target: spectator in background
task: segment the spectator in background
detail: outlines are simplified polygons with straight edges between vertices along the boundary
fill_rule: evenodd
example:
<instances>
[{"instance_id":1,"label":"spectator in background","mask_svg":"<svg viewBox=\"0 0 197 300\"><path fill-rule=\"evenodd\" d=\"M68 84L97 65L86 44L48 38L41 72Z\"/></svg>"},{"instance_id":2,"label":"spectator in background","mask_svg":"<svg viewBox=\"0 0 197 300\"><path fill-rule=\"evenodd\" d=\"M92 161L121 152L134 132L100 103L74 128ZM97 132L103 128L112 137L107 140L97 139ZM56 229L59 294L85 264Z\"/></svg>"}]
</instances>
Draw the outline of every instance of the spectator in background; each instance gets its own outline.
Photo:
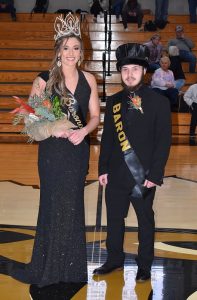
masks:
<instances>
[{"instance_id":1,"label":"spectator in background","mask_svg":"<svg viewBox=\"0 0 197 300\"><path fill-rule=\"evenodd\" d=\"M159 62L162 55L163 48L160 41L161 39L159 34L154 34L148 42L144 43L149 49L150 53L149 61L149 65L148 72L153 72L157 69L160 68L160 64Z\"/></svg>"},{"instance_id":2,"label":"spectator in background","mask_svg":"<svg viewBox=\"0 0 197 300\"><path fill-rule=\"evenodd\" d=\"M184 101L190 106L191 115L190 130L189 144L192 146L193 146L197 145L195 131L196 131L197 123L197 84L192 84L185 93L183 97L184 97Z\"/></svg>"},{"instance_id":3,"label":"spectator in background","mask_svg":"<svg viewBox=\"0 0 197 300\"><path fill-rule=\"evenodd\" d=\"M196 23L196 14L197 4L197 0L188 0L189 9L190 19L190 23Z\"/></svg>"},{"instance_id":4,"label":"spectator in background","mask_svg":"<svg viewBox=\"0 0 197 300\"><path fill-rule=\"evenodd\" d=\"M97 20L97 15L99 14L103 14L103 9L101 5L99 0L94 0L92 5L90 9L90 13L94 15L94 18L93 19L95 23Z\"/></svg>"},{"instance_id":5,"label":"spectator in background","mask_svg":"<svg viewBox=\"0 0 197 300\"><path fill-rule=\"evenodd\" d=\"M168 12L169 0L155 0L155 21L156 25L158 25L164 23L168 23L167 19L168 17Z\"/></svg>"},{"instance_id":6,"label":"spectator in background","mask_svg":"<svg viewBox=\"0 0 197 300\"><path fill-rule=\"evenodd\" d=\"M115 0L112 4L112 13L116 15L116 19L118 23L120 20L120 18L122 11L124 3L124 0Z\"/></svg>"},{"instance_id":7,"label":"spectator in background","mask_svg":"<svg viewBox=\"0 0 197 300\"><path fill-rule=\"evenodd\" d=\"M109 7L109 1L107 0L100 0L100 4L103 9L104 10L108 11Z\"/></svg>"},{"instance_id":8,"label":"spectator in background","mask_svg":"<svg viewBox=\"0 0 197 300\"><path fill-rule=\"evenodd\" d=\"M174 108L177 104L178 100L178 91L175 87L175 82L173 73L169 68L170 64L170 60L169 57L165 56L160 59L160 63L161 67L155 71L152 77L151 86L156 92L165 96L170 100L171 108L174 109Z\"/></svg>"},{"instance_id":9,"label":"spectator in background","mask_svg":"<svg viewBox=\"0 0 197 300\"><path fill-rule=\"evenodd\" d=\"M13 21L16 21L16 10L14 6L14 0L0 0L0 12L4 12L8 13L7 12L11 14L11 17Z\"/></svg>"},{"instance_id":10,"label":"spectator in background","mask_svg":"<svg viewBox=\"0 0 197 300\"><path fill-rule=\"evenodd\" d=\"M181 61L185 62L189 62L189 72L191 73L195 73L196 63L196 56L192 53L192 49L193 49L195 45L193 41L189 38L186 38L184 35L184 30L183 26L179 25L177 25L175 31L176 29L176 38L172 39L168 42L168 48L171 46L177 46L179 50L179 53Z\"/></svg>"},{"instance_id":11,"label":"spectator in background","mask_svg":"<svg viewBox=\"0 0 197 300\"><path fill-rule=\"evenodd\" d=\"M128 31L127 23L137 23L138 25L138 29L139 31L143 31L142 23L143 19L143 13L140 5L137 0L128 0L123 7L122 14L122 20L125 31Z\"/></svg>"},{"instance_id":12,"label":"spectator in background","mask_svg":"<svg viewBox=\"0 0 197 300\"><path fill-rule=\"evenodd\" d=\"M178 46L170 46L169 49L170 66L170 70L172 70L174 75L175 82L175 86L178 91L180 91L183 86L184 86L185 82L185 76L183 71L179 54L179 49L176 47Z\"/></svg>"}]
</instances>

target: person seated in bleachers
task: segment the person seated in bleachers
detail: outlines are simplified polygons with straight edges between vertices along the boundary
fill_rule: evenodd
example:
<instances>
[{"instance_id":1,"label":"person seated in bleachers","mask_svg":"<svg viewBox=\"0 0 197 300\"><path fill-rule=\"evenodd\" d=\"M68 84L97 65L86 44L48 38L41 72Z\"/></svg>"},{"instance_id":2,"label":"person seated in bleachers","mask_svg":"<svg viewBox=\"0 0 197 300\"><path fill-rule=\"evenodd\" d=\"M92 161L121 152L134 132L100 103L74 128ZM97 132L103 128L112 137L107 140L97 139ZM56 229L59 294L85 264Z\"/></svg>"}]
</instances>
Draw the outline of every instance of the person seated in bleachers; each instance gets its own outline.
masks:
<instances>
[{"instance_id":1,"label":"person seated in bleachers","mask_svg":"<svg viewBox=\"0 0 197 300\"><path fill-rule=\"evenodd\" d=\"M16 21L16 10L14 6L14 0L0 0L0 12L7 12L11 14L11 17L13 21Z\"/></svg>"},{"instance_id":2,"label":"person seated in bleachers","mask_svg":"<svg viewBox=\"0 0 197 300\"><path fill-rule=\"evenodd\" d=\"M197 21L196 15L197 5L197 1L195 0L188 0L189 11L190 19L190 23L196 23Z\"/></svg>"},{"instance_id":3,"label":"person seated in bleachers","mask_svg":"<svg viewBox=\"0 0 197 300\"><path fill-rule=\"evenodd\" d=\"M102 14L103 14L103 9L99 0L94 0L92 5L90 9L90 13L94 15L93 21L96 22L97 22L97 15Z\"/></svg>"},{"instance_id":4,"label":"person seated in bleachers","mask_svg":"<svg viewBox=\"0 0 197 300\"><path fill-rule=\"evenodd\" d=\"M177 25L175 31L176 29L176 38L172 39L168 42L168 48L171 46L177 46L179 50L179 53L181 61L185 62L189 62L189 72L191 73L195 73L196 65L196 57L192 52L192 50L195 46L194 42L189 38L184 36L184 30L183 26L179 25Z\"/></svg>"},{"instance_id":5,"label":"person seated in bleachers","mask_svg":"<svg viewBox=\"0 0 197 300\"><path fill-rule=\"evenodd\" d=\"M129 0L125 2L125 3L122 10L122 20L125 32L126 31L128 31L128 27L127 24L130 23L137 23L138 25L138 29L139 31L143 31L142 23L143 19L143 12L140 5L137 0Z\"/></svg>"},{"instance_id":6,"label":"person seated in bleachers","mask_svg":"<svg viewBox=\"0 0 197 300\"><path fill-rule=\"evenodd\" d=\"M197 145L196 136L195 131L196 133L197 121L197 84L192 84L185 93L183 97L184 97L184 101L189 105L191 114L190 129L189 145L193 146Z\"/></svg>"},{"instance_id":7,"label":"person seated in bleachers","mask_svg":"<svg viewBox=\"0 0 197 300\"><path fill-rule=\"evenodd\" d=\"M109 7L109 0L100 0L100 4L104 12L105 10L108 11Z\"/></svg>"},{"instance_id":8,"label":"person seated in bleachers","mask_svg":"<svg viewBox=\"0 0 197 300\"><path fill-rule=\"evenodd\" d=\"M170 46L169 49L170 66L170 70L172 70L174 75L175 83L175 87L176 87L179 92L184 85L185 83L185 75L183 71L179 54L179 49L175 46Z\"/></svg>"},{"instance_id":9,"label":"person seated in bleachers","mask_svg":"<svg viewBox=\"0 0 197 300\"><path fill-rule=\"evenodd\" d=\"M158 28L163 29L166 25L168 23L167 18L168 20L168 14L169 0L155 0L155 23Z\"/></svg>"},{"instance_id":10,"label":"person seated in bleachers","mask_svg":"<svg viewBox=\"0 0 197 300\"><path fill-rule=\"evenodd\" d=\"M49 4L49 0L36 0L35 3L35 4L31 12L31 14L34 13L41 13L45 14L47 12ZM61 10L56 11L56 13L59 13L60 12L59 11L63 11L61 12L60 13L63 13L65 17L65 14L66 16L64 9L59 9Z\"/></svg>"},{"instance_id":11,"label":"person seated in bleachers","mask_svg":"<svg viewBox=\"0 0 197 300\"><path fill-rule=\"evenodd\" d=\"M121 15L124 3L124 0L114 0L112 3L112 13L116 15L116 21L119 22L121 21L120 17Z\"/></svg>"},{"instance_id":12,"label":"person seated in bleachers","mask_svg":"<svg viewBox=\"0 0 197 300\"><path fill-rule=\"evenodd\" d=\"M173 73L169 68L170 64L170 60L168 56L164 56L160 59L160 63L161 67L155 71L152 77L151 83L151 87L157 92L160 94L164 95L169 99L171 106L172 111L177 105L178 101L178 91L175 87L175 82Z\"/></svg>"},{"instance_id":13,"label":"person seated in bleachers","mask_svg":"<svg viewBox=\"0 0 197 300\"><path fill-rule=\"evenodd\" d=\"M153 72L157 69L160 68L160 64L159 62L162 55L163 47L160 41L161 39L160 35L158 34L154 34L148 42L144 43L149 49L150 53L149 62L149 67L147 71L149 72Z\"/></svg>"}]
</instances>

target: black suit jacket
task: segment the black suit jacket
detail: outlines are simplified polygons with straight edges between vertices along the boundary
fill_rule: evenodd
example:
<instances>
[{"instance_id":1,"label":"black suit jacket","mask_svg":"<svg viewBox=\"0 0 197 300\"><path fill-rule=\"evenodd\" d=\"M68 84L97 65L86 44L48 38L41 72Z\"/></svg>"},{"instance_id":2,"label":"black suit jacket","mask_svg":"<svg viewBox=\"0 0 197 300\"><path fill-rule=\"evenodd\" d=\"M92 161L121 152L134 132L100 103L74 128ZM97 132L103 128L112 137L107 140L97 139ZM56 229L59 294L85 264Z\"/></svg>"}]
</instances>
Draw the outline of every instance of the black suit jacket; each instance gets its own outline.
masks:
<instances>
[{"instance_id":1,"label":"black suit jacket","mask_svg":"<svg viewBox=\"0 0 197 300\"><path fill-rule=\"evenodd\" d=\"M160 186L163 181L164 170L169 154L171 142L171 114L169 100L165 97L156 93L150 88L144 85L143 84L135 94L141 96L143 115L139 110L133 109L128 110L127 108L129 99L127 91L123 90L108 98L106 105L103 134L102 136L99 163L99 175L107 173L111 182L117 186L120 185L129 187L129 186L133 187L135 183L134 179L129 170L124 160L123 154L121 151L113 118L113 104L119 100L122 104L122 115L124 130L130 142L142 165L147 174L146 178Z\"/></svg>"}]
</instances>

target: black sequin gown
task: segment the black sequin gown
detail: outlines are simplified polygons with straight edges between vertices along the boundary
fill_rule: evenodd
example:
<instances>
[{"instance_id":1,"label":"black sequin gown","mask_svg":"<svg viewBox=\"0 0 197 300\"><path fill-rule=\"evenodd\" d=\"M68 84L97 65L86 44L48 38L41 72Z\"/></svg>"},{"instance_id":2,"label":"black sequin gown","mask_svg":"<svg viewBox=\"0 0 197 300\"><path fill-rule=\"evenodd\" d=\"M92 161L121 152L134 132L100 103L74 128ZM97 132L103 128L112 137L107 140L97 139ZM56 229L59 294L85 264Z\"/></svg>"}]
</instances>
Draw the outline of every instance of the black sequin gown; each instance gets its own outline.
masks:
<instances>
[{"instance_id":1,"label":"black sequin gown","mask_svg":"<svg viewBox=\"0 0 197 300\"><path fill-rule=\"evenodd\" d=\"M36 234L31 262L25 266L24 272L13 271L13 276L17 279L31 284L38 284L40 287L59 282L87 282L87 264L85 234L84 207L84 190L85 178L87 174L89 155L89 145L84 141L75 147L68 139L51 137L39 143L39 155L38 164L40 180L40 203ZM83 73L79 70L79 78L76 90L74 95L80 105L84 119L86 119L90 94L90 87ZM47 72L39 74L46 81L48 72Z\"/></svg>"}]
</instances>

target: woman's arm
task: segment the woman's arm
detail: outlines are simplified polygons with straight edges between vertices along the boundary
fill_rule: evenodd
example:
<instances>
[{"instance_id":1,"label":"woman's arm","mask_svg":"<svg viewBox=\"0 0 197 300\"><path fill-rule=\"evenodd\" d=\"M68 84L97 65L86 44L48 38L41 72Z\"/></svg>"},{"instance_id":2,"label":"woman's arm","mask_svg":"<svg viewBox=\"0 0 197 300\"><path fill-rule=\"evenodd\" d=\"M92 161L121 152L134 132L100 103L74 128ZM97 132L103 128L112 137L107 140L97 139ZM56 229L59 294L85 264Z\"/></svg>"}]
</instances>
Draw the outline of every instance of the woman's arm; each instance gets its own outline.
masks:
<instances>
[{"instance_id":1,"label":"woman's arm","mask_svg":"<svg viewBox=\"0 0 197 300\"><path fill-rule=\"evenodd\" d=\"M33 95L41 96L45 90L46 86L46 83L42 78L38 76L38 78L37 76L33 82L30 94L30 96L35 96Z\"/></svg>"}]
</instances>

